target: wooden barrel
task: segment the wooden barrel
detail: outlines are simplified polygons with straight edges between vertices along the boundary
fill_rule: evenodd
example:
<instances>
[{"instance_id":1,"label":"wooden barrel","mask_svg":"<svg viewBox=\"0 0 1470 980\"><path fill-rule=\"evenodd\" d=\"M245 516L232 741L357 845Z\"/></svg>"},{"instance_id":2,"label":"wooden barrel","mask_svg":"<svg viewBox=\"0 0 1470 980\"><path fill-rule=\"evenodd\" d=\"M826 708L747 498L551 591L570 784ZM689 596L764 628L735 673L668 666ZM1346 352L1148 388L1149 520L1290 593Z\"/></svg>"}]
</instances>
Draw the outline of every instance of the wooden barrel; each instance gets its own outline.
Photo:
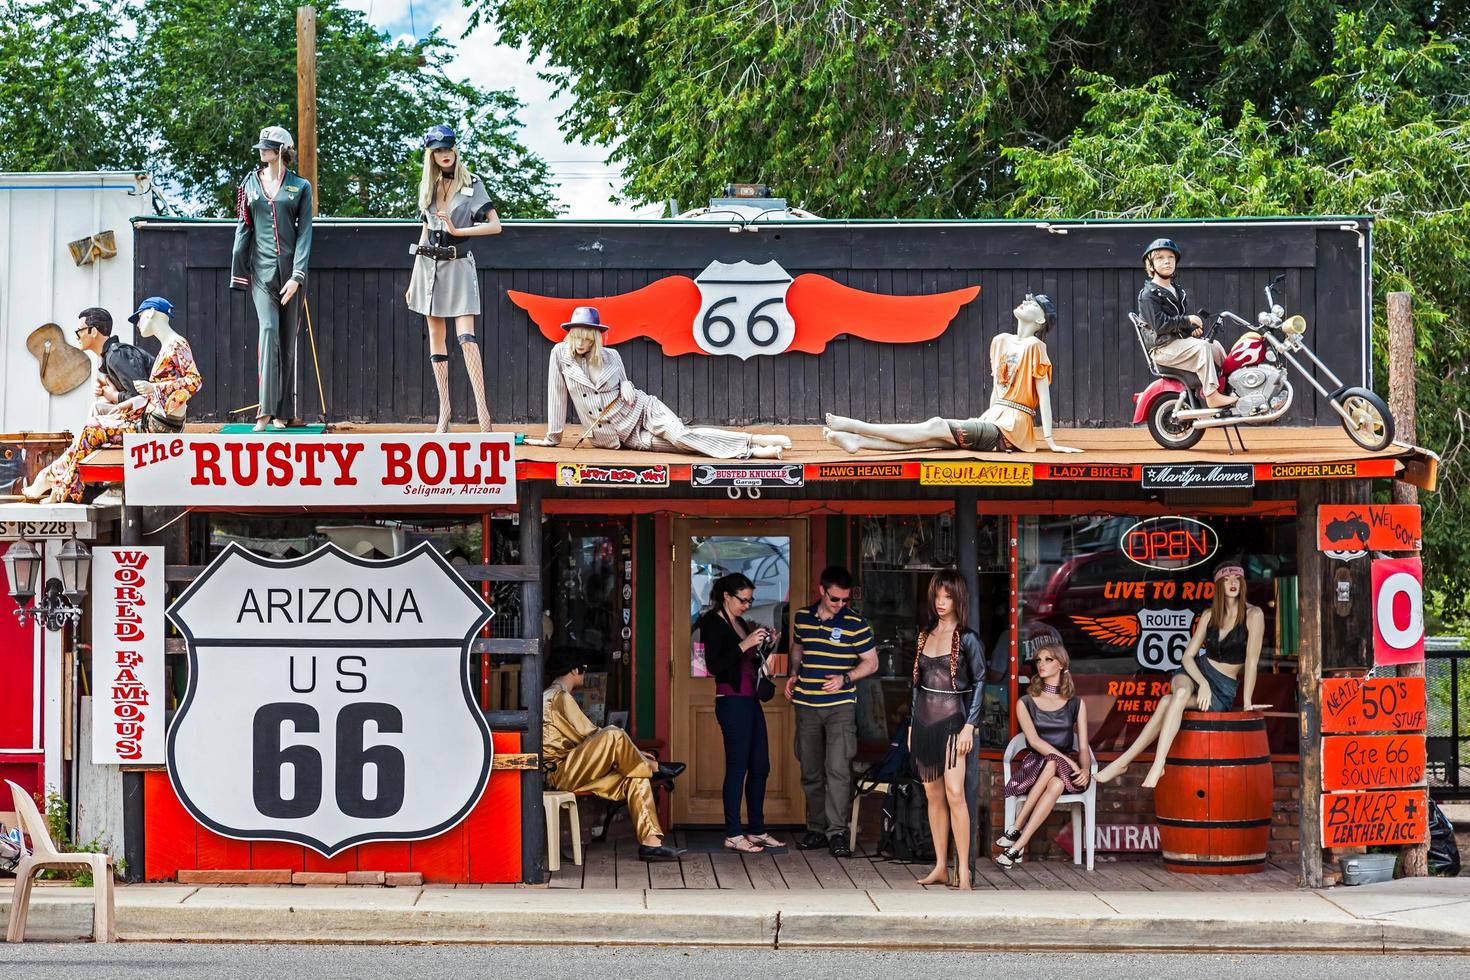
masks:
<instances>
[{"instance_id":1,"label":"wooden barrel","mask_svg":"<svg viewBox=\"0 0 1470 980\"><path fill-rule=\"evenodd\" d=\"M1208 874L1243 874L1263 872L1267 855L1272 812L1273 780L1265 719L1261 712L1186 712L1155 792L1155 808L1164 868L1179 873Z\"/></svg>"}]
</instances>

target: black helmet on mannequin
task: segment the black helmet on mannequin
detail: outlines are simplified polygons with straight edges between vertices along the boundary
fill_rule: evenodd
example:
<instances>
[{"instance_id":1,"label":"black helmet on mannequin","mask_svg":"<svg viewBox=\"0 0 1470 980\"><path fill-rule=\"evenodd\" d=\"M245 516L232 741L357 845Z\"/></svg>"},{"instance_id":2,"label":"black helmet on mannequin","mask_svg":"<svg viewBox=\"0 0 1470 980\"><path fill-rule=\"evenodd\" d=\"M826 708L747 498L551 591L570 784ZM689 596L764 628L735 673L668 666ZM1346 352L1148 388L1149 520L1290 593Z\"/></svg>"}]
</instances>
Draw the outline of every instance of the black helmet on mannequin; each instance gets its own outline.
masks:
<instances>
[{"instance_id":1,"label":"black helmet on mannequin","mask_svg":"<svg viewBox=\"0 0 1470 980\"><path fill-rule=\"evenodd\" d=\"M1142 258L1146 260L1154 251L1161 250L1166 250L1170 251L1175 255L1176 261L1182 260L1182 253L1177 245L1172 239L1166 238L1156 238L1143 250Z\"/></svg>"}]
</instances>

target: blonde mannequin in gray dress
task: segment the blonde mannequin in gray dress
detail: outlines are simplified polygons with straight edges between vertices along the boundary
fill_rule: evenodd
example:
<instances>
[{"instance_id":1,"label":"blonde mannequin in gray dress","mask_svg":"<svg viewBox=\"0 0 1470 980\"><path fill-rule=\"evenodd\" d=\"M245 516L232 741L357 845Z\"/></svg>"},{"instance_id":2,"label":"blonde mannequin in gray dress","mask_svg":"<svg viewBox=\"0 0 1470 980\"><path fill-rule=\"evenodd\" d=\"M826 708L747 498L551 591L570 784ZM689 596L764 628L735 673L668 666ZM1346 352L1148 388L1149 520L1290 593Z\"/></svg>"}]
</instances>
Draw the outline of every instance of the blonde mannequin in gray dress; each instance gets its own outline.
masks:
<instances>
[{"instance_id":1,"label":"blonde mannequin in gray dress","mask_svg":"<svg viewBox=\"0 0 1470 980\"><path fill-rule=\"evenodd\" d=\"M485 390L483 364L475 330L475 318L481 311L478 277L470 239L501 233L502 225L481 180L466 169L455 147L455 134L443 124L431 127L424 137L425 157L419 196L423 225L406 300L410 309L425 316L429 332L430 358L439 399L439 412L435 431L448 432L451 417L447 339L448 322L453 319L456 335L475 397L480 432L492 430Z\"/></svg>"}]
</instances>

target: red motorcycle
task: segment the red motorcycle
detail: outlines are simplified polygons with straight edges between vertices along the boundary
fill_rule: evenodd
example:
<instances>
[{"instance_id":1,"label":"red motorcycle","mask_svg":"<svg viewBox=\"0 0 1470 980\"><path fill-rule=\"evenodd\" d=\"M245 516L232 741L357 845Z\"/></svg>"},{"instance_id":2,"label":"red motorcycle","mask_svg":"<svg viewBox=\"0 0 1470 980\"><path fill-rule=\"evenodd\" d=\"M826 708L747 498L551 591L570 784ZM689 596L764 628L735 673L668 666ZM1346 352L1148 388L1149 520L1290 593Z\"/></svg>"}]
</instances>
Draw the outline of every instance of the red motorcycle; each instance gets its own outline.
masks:
<instances>
[{"instance_id":1,"label":"red motorcycle","mask_svg":"<svg viewBox=\"0 0 1470 980\"><path fill-rule=\"evenodd\" d=\"M1134 424L1146 422L1151 436L1164 449L1186 450L1197 444L1209 428L1224 428L1228 430L1273 423L1289 410L1294 394L1285 365L1289 364L1333 406L1350 438L1365 450L1380 451L1394 439L1394 422L1386 403L1370 389L1345 385L1302 340L1308 324L1300 315L1285 316L1284 308L1276 303L1272 291L1286 279L1278 275L1265 289L1267 310L1260 313L1255 327L1230 311L1220 313L1212 322L1205 339L1211 340L1226 321L1243 329L1220 367L1222 389L1238 397L1235 404L1227 408L1208 408L1195 373L1156 365L1150 353L1154 339L1152 329L1135 313L1128 314L1155 380L1142 392L1134 394ZM1333 386L1326 388L1296 355L1308 360Z\"/></svg>"}]
</instances>

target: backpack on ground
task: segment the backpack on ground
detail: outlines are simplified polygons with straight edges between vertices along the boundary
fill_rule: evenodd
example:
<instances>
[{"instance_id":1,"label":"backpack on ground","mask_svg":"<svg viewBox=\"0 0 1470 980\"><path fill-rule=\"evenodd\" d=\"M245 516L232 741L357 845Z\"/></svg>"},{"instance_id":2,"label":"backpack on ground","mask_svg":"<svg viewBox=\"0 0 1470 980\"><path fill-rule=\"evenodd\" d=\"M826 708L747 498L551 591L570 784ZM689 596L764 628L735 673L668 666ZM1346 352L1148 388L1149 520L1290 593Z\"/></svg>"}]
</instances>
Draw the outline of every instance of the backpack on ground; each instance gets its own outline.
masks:
<instances>
[{"instance_id":1,"label":"backpack on ground","mask_svg":"<svg viewBox=\"0 0 1470 980\"><path fill-rule=\"evenodd\" d=\"M905 722L887 753L868 778L875 782L887 781L890 785L884 801L878 851L882 857L905 862L927 862L935 860L935 853L928 822L927 802L924 786L913 771L906 746L908 722ZM879 778L880 773L887 778Z\"/></svg>"}]
</instances>

